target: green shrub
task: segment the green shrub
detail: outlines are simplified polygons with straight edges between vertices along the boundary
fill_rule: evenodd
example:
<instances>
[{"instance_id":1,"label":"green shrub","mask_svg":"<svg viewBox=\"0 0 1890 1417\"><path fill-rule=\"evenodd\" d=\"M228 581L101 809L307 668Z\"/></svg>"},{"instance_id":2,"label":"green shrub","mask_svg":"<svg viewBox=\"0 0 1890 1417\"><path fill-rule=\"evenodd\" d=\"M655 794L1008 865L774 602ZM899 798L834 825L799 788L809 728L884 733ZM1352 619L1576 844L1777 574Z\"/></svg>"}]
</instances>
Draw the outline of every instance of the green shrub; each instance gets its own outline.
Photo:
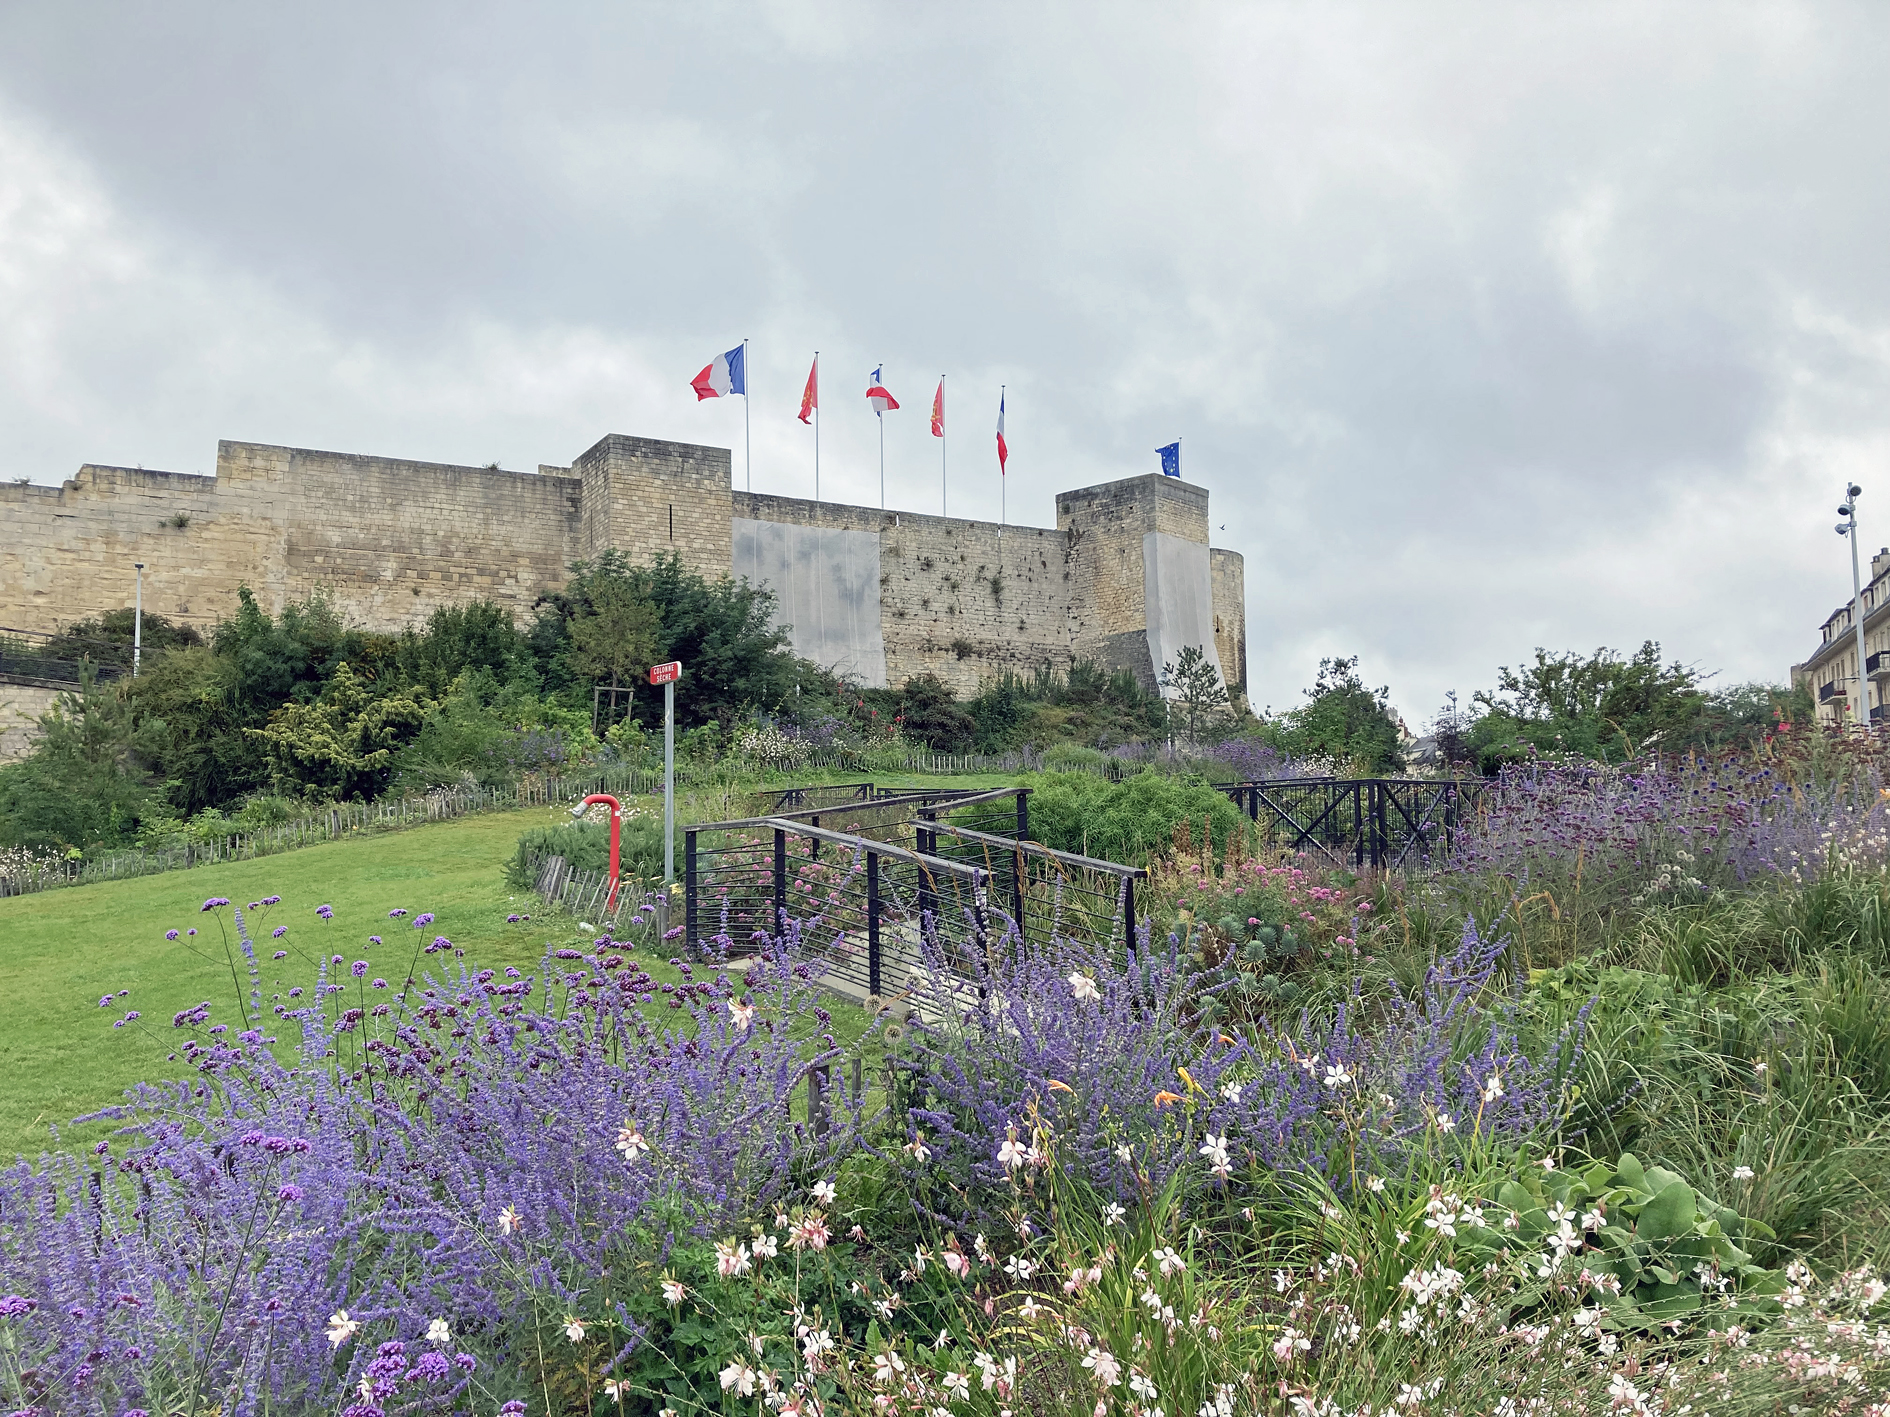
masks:
<instances>
[{"instance_id":1,"label":"green shrub","mask_svg":"<svg viewBox=\"0 0 1890 1417\"><path fill-rule=\"evenodd\" d=\"M1199 777L1173 777L1145 771L1116 783L1087 772L1048 772L1020 777L1020 784L1032 788L1029 811L1032 836L1043 844L1131 865L1142 865L1170 845L1177 826L1186 819L1197 831L1204 819L1209 822L1216 860L1224 858L1231 834L1245 830L1245 818L1228 798Z\"/></svg>"},{"instance_id":2,"label":"green shrub","mask_svg":"<svg viewBox=\"0 0 1890 1417\"><path fill-rule=\"evenodd\" d=\"M536 883L535 861L551 855L563 856L571 870L599 874L606 872L609 864L609 829L606 823L585 821L530 828L520 836L515 852L504 868L505 884L514 889L531 889ZM649 883L660 880L663 864L663 837L660 811L625 816L620 829L620 869L623 880ZM680 845L676 854L680 863Z\"/></svg>"},{"instance_id":3,"label":"green shrub","mask_svg":"<svg viewBox=\"0 0 1890 1417\"><path fill-rule=\"evenodd\" d=\"M1054 745L1043 754L1044 768L1048 771L1067 771L1104 767L1112 761L1108 754L1095 748L1073 743L1059 743Z\"/></svg>"}]
</instances>

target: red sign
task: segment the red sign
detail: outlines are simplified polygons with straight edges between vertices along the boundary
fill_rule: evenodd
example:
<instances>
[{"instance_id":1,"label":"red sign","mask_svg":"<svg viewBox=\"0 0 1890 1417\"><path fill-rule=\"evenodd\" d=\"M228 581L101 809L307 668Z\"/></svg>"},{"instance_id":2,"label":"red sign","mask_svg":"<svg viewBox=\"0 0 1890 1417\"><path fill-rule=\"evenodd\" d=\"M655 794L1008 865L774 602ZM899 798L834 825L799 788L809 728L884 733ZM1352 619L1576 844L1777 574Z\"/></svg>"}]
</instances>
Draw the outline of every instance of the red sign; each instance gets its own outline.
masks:
<instances>
[{"instance_id":1,"label":"red sign","mask_svg":"<svg viewBox=\"0 0 1890 1417\"><path fill-rule=\"evenodd\" d=\"M682 662L671 662L664 664L652 666L649 671L649 682L653 685L665 684L679 680L682 673Z\"/></svg>"}]
</instances>

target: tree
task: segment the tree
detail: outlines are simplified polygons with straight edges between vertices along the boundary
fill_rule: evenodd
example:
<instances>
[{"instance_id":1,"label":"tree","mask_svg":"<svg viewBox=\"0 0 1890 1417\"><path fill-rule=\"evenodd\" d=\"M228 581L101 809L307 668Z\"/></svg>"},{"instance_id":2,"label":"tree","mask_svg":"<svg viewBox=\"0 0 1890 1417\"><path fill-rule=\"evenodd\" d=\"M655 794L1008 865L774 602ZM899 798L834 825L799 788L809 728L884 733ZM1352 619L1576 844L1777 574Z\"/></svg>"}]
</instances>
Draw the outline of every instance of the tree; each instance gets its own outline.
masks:
<instances>
[{"instance_id":1,"label":"tree","mask_svg":"<svg viewBox=\"0 0 1890 1417\"><path fill-rule=\"evenodd\" d=\"M82 666L80 689L61 695L51 710L38 720L40 739L29 757L0 770L0 840L17 845L76 849L98 844L117 845L128 839L142 817L152 810L158 795L148 767L153 725L137 725L131 706L117 691L99 686L92 664Z\"/></svg>"},{"instance_id":2,"label":"tree","mask_svg":"<svg viewBox=\"0 0 1890 1417\"><path fill-rule=\"evenodd\" d=\"M1358 657L1322 659L1313 688L1304 691L1309 702L1283 716L1275 731L1279 746L1294 758L1325 758L1363 776L1377 776L1404 769L1400 720L1390 704L1388 686L1371 691L1357 675Z\"/></svg>"},{"instance_id":3,"label":"tree","mask_svg":"<svg viewBox=\"0 0 1890 1417\"><path fill-rule=\"evenodd\" d=\"M662 624L655 604L628 578L611 578L594 587L589 597L589 609L572 620L569 629L571 644L569 655L573 668L585 677L599 681L608 673L612 690L618 689L620 678L628 676L634 686L636 676L653 663ZM617 698L613 691L613 709Z\"/></svg>"},{"instance_id":4,"label":"tree","mask_svg":"<svg viewBox=\"0 0 1890 1417\"><path fill-rule=\"evenodd\" d=\"M271 717L267 728L249 731L265 747L280 785L327 799L370 798L383 788L391 775L395 751L417 734L435 705L408 690L376 698L369 696L368 685L343 662L337 667L320 700L312 704L289 703Z\"/></svg>"},{"instance_id":5,"label":"tree","mask_svg":"<svg viewBox=\"0 0 1890 1417\"><path fill-rule=\"evenodd\" d=\"M1500 668L1496 691L1478 691L1473 701L1485 711L1472 735L1482 770L1489 772L1532 751L1562 752L1597 761L1618 762L1634 757L1652 745L1679 746L1698 733L1709 701L1698 672L1677 662L1662 666L1660 645L1650 639L1630 658L1604 647L1585 657L1572 652L1552 653L1537 647L1533 664L1516 669Z\"/></svg>"},{"instance_id":6,"label":"tree","mask_svg":"<svg viewBox=\"0 0 1890 1417\"><path fill-rule=\"evenodd\" d=\"M524 641L515 628L511 610L492 601L474 600L463 604L438 607L429 617L424 631L406 630L400 638L397 660L401 675L433 697L441 697L461 674L470 669L486 670L502 683L528 665Z\"/></svg>"},{"instance_id":7,"label":"tree","mask_svg":"<svg viewBox=\"0 0 1890 1417\"><path fill-rule=\"evenodd\" d=\"M907 679L899 704L900 726L907 737L920 741L935 751L952 753L969 751L978 728L971 713L956 701L954 691L936 675L928 673Z\"/></svg>"},{"instance_id":8,"label":"tree","mask_svg":"<svg viewBox=\"0 0 1890 1417\"><path fill-rule=\"evenodd\" d=\"M1230 706L1229 696L1219 670L1202 646L1183 646L1173 663L1164 664L1159 681L1162 689L1171 695L1185 721L1187 737L1198 742L1204 731L1210 731L1225 718Z\"/></svg>"},{"instance_id":9,"label":"tree","mask_svg":"<svg viewBox=\"0 0 1890 1417\"><path fill-rule=\"evenodd\" d=\"M126 607L66 626L34 652L47 658L59 660L83 660L130 669L134 660L134 639L140 641L145 663L164 651L203 644L202 636L194 629L150 612L143 613L140 633L136 607Z\"/></svg>"}]
</instances>

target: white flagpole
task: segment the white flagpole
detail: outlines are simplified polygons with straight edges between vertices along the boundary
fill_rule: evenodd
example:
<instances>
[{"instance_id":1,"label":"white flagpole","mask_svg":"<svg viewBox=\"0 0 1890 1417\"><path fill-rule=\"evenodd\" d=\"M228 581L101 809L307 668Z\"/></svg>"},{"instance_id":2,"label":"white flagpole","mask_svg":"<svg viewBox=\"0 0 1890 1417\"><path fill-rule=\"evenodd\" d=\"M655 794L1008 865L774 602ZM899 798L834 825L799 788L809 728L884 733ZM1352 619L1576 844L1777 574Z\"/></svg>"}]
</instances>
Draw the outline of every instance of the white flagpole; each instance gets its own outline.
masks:
<instances>
[{"instance_id":1,"label":"white flagpole","mask_svg":"<svg viewBox=\"0 0 1890 1417\"><path fill-rule=\"evenodd\" d=\"M1005 525L1006 515L1007 483L1006 470L1001 462L1000 474L1001 490L1001 498L1000 529ZM1005 386L1001 385L1001 408L1004 407Z\"/></svg>"},{"instance_id":2,"label":"white flagpole","mask_svg":"<svg viewBox=\"0 0 1890 1417\"><path fill-rule=\"evenodd\" d=\"M947 437L942 398L942 384L945 376L941 374L939 387L941 456L941 516L948 516L948 477L946 441Z\"/></svg>"},{"instance_id":3,"label":"white flagpole","mask_svg":"<svg viewBox=\"0 0 1890 1417\"><path fill-rule=\"evenodd\" d=\"M746 491L752 494L752 458L749 413L752 403L751 391L752 365L749 353L750 340L744 336L743 347L744 404L745 476Z\"/></svg>"},{"instance_id":4,"label":"white flagpole","mask_svg":"<svg viewBox=\"0 0 1890 1417\"><path fill-rule=\"evenodd\" d=\"M881 493L882 511L886 506L885 489L884 439L883 409L876 409L876 415L879 425L879 439L880 451ZM879 382L880 387L884 387L882 362L874 371L880 375Z\"/></svg>"},{"instance_id":5,"label":"white flagpole","mask_svg":"<svg viewBox=\"0 0 1890 1417\"><path fill-rule=\"evenodd\" d=\"M818 506L820 499L819 444L819 427L820 417L818 383L818 351L816 351L814 358L815 406L813 410L814 416L815 454L815 501Z\"/></svg>"}]
</instances>

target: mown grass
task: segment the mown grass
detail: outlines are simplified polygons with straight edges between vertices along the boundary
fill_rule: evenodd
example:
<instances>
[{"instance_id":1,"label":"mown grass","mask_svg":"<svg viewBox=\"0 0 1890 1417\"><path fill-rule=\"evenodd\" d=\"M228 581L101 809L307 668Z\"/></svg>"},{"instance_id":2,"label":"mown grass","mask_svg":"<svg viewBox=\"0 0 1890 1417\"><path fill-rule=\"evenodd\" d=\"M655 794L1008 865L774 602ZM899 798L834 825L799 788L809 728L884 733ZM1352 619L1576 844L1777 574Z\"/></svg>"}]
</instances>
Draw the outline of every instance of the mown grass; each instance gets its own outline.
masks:
<instances>
[{"instance_id":1,"label":"mown grass","mask_svg":"<svg viewBox=\"0 0 1890 1417\"><path fill-rule=\"evenodd\" d=\"M267 1006L277 987L310 983L310 970L295 956L278 964L269 959L268 929L285 923L302 952L364 958L393 983L404 978L417 938L408 921L389 921L391 908L436 915L424 938L445 934L477 968L536 967L546 948L574 942L579 922L503 886L500 871L524 828L564 817L563 808L527 808L361 837L256 859L0 900L0 1075L0 1157L89 1144L110 1130L107 1122L72 1126L72 1119L116 1102L137 1082L180 1074L167 1059L172 1014L208 998L218 1019L235 1022L238 992L216 919L198 910L206 898L221 895L241 905L279 894L258 939ZM700 821L740 814L748 784L730 784L679 793L679 819ZM889 785L997 787L1003 777L892 778L881 775L872 780ZM835 1003L835 1036L850 1045L867 1027L863 1012ZM652 975L667 982L678 977L661 958L644 959ZM127 1008L141 1011L140 1027L112 1028ZM101 995L130 990L108 1010L98 1007ZM530 926L506 924L510 913L532 914ZM331 904L334 920L324 924L314 911ZM865 780L865 775L827 774L830 781ZM167 942L167 929L200 931Z\"/></svg>"}]
</instances>

